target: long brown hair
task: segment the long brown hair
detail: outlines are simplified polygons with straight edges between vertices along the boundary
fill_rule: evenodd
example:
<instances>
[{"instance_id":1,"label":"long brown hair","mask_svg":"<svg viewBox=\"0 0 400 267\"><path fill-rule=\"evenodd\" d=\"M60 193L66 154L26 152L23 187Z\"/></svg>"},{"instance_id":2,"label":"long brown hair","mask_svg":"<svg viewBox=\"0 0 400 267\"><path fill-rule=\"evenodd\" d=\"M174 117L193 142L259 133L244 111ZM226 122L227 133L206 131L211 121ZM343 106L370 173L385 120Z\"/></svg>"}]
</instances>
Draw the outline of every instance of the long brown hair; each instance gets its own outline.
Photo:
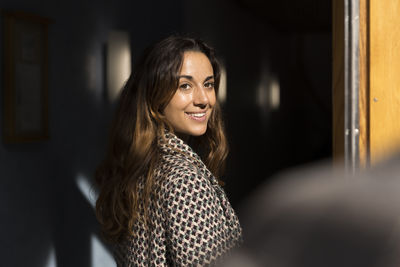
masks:
<instances>
[{"instance_id":1,"label":"long brown hair","mask_svg":"<svg viewBox=\"0 0 400 267\"><path fill-rule=\"evenodd\" d=\"M96 214L101 226L104 237L111 242L118 242L123 235L132 233L133 224L138 218L137 213L140 202L146 206L150 190L153 184L152 174L156 163L159 157L159 151L157 147L157 137L163 136L165 128L174 131L164 118L163 111L173 96L178 87L178 77L183 61L184 51L196 51L204 53L208 58L213 68L215 83L215 89L218 93L220 77L220 67L213 49L200 40L191 38L176 36L170 36L148 48L135 66L134 70L121 93L111 130L109 144L105 158L96 170L95 179L99 187L100 191L96 204ZM196 137L196 141L205 151L203 161L211 172L218 178L223 167L228 151L228 147L223 128L221 112L217 102L213 108L206 133L202 136ZM145 179L143 197L139 199L137 180L143 175Z\"/></svg>"}]
</instances>

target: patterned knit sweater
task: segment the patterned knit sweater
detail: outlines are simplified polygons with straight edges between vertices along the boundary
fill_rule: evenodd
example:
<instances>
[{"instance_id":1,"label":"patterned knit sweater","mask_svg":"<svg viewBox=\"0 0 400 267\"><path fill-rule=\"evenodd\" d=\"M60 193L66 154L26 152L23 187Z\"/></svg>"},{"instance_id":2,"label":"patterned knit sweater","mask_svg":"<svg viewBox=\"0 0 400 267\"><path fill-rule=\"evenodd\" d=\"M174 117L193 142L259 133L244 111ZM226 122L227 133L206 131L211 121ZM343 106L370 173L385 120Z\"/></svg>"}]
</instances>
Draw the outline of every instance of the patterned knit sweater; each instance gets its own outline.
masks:
<instances>
[{"instance_id":1,"label":"patterned knit sweater","mask_svg":"<svg viewBox=\"0 0 400 267\"><path fill-rule=\"evenodd\" d=\"M239 245L241 241L241 228L238 220L223 190L217 183L216 179L206 167L197 154L186 144L172 133L166 133L164 139L160 138L158 144L161 154L161 159L155 169L154 176L155 183L151 194L147 211L148 217L146 228L143 217L144 213L143 206L139 206L139 219L135 222L133 231L136 235L126 237L125 241L116 246L115 255L118 266L201 266L210 265L233 248ZM143 190L143 181L139 180L139 195Z\"/></svg>"}]
</instances>

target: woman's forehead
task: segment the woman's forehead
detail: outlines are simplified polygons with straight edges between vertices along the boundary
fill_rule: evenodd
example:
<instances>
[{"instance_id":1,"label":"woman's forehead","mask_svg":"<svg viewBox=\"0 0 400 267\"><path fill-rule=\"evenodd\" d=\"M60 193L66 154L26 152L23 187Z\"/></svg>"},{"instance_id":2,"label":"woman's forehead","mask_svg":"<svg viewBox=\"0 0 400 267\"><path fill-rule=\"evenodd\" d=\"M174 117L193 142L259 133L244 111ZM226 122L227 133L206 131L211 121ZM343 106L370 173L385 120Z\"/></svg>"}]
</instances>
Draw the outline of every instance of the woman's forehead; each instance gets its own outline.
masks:
<instances>
[{"instance_id":1,"label":"woman's forehead","mask_svg":"<svg viewBox=\"0 0 400 267\"><path fill-rule=\"evenodd\" d=\"M213 75L213 68L208 58L204 53L200 52L188 51L189 52L185 52L183 56L183 60L179 75L182 76L208 76Z\"/></svg>"}]
</instances>

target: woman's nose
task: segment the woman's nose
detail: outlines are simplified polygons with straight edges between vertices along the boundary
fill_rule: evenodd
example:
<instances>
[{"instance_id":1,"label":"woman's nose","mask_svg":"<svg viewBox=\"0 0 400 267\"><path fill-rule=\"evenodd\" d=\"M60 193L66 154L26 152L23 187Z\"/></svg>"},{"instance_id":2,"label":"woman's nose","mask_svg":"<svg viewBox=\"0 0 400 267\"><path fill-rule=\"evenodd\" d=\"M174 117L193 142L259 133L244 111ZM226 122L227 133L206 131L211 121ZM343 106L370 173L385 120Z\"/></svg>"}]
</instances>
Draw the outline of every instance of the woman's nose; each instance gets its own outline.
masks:
<instances>
[{"instance_id":1,"label":"woman's nose","mask_svg":"<svg viewBox=\"0 0 400 267\"><path fill-rule=\"evenodd\" d=\"M201 87L197 87L194 91L194 96L193 101L194 105L198 106L202 106L202 108L205 108L206 105L209 104L209 99L205 88Z\"/></svg>"}]
</instances>

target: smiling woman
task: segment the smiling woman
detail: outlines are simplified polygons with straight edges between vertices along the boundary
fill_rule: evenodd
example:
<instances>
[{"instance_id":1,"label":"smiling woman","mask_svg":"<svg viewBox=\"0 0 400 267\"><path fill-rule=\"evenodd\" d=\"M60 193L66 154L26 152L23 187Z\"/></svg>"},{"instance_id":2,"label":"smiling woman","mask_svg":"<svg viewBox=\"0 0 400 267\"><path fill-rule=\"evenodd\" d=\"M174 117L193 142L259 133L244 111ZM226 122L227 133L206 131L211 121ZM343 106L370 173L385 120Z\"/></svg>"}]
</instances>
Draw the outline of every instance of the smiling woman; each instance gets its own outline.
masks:
<instances>
[{"instance_id":1,"label":"smiling woman","mask_svg":"<svg viewBox=\"0 0 400 267\"><path fill-rule=\"evenodd\" d=\"M166 119L174 129L177 134L183 134L195 136L203 135L207 129L207 124L213 108L216 102L216 97L214 87L214 81L213 68L207 57L202 52L185 52L179 77L179 87L165 109L164 112Z\"/></svg>"},{"instance_id":2,"label":"smiling woman","mask_svg":"<svg viewBox=\"0 0 400 267\"><path fill-rule=\"evenodd\" d=\"M174 36L165 39L148 48L137 65L121 94L111 133L109 148L105 159L96 172L96 180L100 188L100 193L96 205L97 215L105 237L115 244L115 257L119 266L181 266L206 265L214 263L241 242L241 226L220 184L219 176L222 170L228 151L219 105L216 99L220 80L220 66L214 54L214 50L200 40ZM195 152L197 149L203 152L200 156Z\"/></svg>"}]
</instances>

